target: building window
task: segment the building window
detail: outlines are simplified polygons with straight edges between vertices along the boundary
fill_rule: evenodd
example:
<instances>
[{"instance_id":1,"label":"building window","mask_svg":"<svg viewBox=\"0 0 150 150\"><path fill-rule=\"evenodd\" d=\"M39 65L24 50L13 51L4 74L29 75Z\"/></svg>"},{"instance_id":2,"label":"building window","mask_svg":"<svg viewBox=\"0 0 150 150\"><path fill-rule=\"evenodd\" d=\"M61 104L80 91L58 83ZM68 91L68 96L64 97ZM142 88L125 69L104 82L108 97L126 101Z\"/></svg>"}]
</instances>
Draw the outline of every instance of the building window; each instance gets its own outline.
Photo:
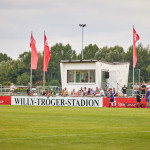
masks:
<instances>
[{"instance_id":1,"label":"building window","mask_svg":"<svg viewBox=\"0 0 150 150\"><path fill-rule=\"evenodd\" d=\"M68 71L68 82L72 82L70 83L74 82L74 71Z\"/></svg>"},{"instance_id":2,"label":"building window","mask_svg":"<svg viewBox=\"0 0 150 150\"><path fill-rule=\"evenodd\" d=\"M95 70L91 70L90 73L90 81L91 83L95 82Z\"/></svg>"},{"instance_id":3,"label":"building window","mask_svg":"<svg viewBox=\"0 0 150 150\"><path fill-rule=\"evenodd\" d=\"M81 82L85 83L88 82L88 71L81 71Z\"/></svg>"},{"instance_id":4,"label":"building window","mask_svg":"<svg viewBox=\"0 0 150 150\"><path fill-rule=\"evenodd\" d=\"M80 71L76 71L76 82L79 83L81 82L81 76Z\"/></svg>"},{"instance_id":5,"label":"building window","mask_svg":"<svg viewBox=\"0 0 150 150\"><path fill-rule=\"evenodd\" d=\"M68 76L66 77L68 77L67 81L69 82L67 83L73 83L71 82L78 83L95 83L95 70L68 70L67 73L68 71Z\"/></svg>"}]
</instances>

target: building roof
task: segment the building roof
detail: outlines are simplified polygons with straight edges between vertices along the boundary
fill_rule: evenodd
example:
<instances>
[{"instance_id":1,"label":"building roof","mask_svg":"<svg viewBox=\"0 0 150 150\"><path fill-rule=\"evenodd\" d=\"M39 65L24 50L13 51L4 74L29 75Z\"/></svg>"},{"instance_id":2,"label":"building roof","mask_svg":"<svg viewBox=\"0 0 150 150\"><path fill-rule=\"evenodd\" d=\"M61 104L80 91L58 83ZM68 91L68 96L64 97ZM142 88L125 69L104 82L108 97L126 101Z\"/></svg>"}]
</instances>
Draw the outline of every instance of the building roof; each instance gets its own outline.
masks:
<instances>
[{"instance_id":1,"label":"building roof","mask_svg":"<svg viewBox=\"0 0 150 150\"><path fill-rule=\"evenodd\" d=\"M99 62L107 64L116 65L129 64L131 63L127 62L107 62L99 60L61 60L60 63L92 63Z\"/></svg>"}]
</instances>

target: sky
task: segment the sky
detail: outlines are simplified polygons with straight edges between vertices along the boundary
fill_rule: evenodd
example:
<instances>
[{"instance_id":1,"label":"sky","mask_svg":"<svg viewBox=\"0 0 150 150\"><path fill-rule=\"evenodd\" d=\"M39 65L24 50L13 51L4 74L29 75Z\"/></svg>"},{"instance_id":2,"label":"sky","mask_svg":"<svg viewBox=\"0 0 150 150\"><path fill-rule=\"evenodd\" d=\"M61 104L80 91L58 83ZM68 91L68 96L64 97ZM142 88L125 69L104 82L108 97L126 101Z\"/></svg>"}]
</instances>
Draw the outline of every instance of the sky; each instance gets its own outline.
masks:
<instances>
[{"instance_id":1,"label":"sky","mask_svg":"<svg viewBox=\"0 0 150 150\"><path fill-rule=\"evenodd\" d=\"M44 31L45 31L48 41L50 47L58 43L63 43L63 45L70 44L73 50L75 50L78 55L81 51L82 47L82 29L78 24L84 24L88 25L84 29L84 40L83 45L87 46L90 44L96 44L100 48L106 46L110 47L116 45L123 46L125 53L133 43L133 24L140 37L140 41L146 48L150 43L150 0L0 0L0 52L6 54L14 59L18 58L20 54L26 51L30 51L30 43L31 31L36 41L37 52L42 52L44 48Z\"/></svg>"}]
</instances>

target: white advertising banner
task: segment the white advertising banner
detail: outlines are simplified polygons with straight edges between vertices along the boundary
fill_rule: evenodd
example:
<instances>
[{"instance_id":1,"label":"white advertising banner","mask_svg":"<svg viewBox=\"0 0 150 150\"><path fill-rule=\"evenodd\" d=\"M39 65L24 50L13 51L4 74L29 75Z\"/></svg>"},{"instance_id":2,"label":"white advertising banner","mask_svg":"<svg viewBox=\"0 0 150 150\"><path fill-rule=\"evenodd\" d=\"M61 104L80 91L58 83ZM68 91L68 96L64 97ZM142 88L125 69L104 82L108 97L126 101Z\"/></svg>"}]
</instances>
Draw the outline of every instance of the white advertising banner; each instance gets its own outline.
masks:
<instances>
[{"instance_id":1,"label":"white advertising banner","mask_svg":"<svg viewBox=\"0 0 150 150\"><path fill-rule=\"evenodd\" d=\"M11 96L11 105L24 105L41 106L66 106L83 107L103 107L103 98L101 97L97 98L93 97L89 98L91 97L40 97L36 96L38 97L28 96Z\"/></svg>"}]
</instances>

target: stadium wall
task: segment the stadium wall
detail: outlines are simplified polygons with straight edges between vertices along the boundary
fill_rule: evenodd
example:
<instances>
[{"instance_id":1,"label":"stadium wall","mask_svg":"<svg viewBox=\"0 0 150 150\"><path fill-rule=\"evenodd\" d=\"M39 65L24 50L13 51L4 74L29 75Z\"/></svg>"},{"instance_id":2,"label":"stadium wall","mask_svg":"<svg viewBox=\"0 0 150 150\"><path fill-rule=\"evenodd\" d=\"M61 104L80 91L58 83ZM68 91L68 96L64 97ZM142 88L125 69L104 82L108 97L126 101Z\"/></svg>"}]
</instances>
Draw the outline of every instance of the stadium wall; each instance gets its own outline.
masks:
<instances>
[{"instance_id":1,"label":"stadium wall","mask_svg":"<svg viewBox=\"0 0 150 150\"><path fill-rule=\"evenodd\" d=\"M101 97L100 98L92 97L39 97L19 96L0 96L0 105L23 105L40 106L68 106L75 107L108 107L109 105L109 98L105 98ZM115 107L120 108L136 108L136 103L137 105L136 98L115 98L114 104L115 102ZM141 98L141 103L143 108L146 108L146 101L144 97L142 100Z\"/></svg>"}]
</instances>

